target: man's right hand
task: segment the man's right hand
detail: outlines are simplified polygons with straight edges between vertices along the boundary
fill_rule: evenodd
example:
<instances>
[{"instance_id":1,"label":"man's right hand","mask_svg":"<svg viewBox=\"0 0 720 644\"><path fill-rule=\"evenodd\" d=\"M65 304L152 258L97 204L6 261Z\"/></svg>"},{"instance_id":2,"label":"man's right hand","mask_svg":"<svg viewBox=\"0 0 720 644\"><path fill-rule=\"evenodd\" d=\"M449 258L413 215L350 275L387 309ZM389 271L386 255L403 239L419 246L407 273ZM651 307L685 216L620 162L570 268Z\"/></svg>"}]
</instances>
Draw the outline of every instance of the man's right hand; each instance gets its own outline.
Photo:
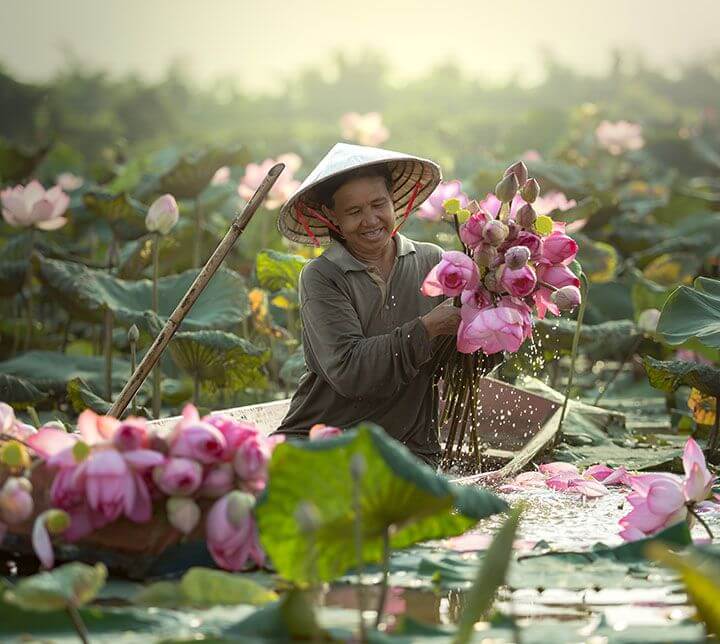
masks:
<instances>
[{"instance_id":1,"label":"man's right hand","mask_svg":"<svg viewBox=\"0 0 720 644\"><path fill-rule=\"evenodd\" d=\"M430 338L447 335L452 335L456 333L461 319L460 313L460 309L454 305L452 299L448 299L434 308L428 313L420 318L427 331Z\"/></svg>"}]
</instances>

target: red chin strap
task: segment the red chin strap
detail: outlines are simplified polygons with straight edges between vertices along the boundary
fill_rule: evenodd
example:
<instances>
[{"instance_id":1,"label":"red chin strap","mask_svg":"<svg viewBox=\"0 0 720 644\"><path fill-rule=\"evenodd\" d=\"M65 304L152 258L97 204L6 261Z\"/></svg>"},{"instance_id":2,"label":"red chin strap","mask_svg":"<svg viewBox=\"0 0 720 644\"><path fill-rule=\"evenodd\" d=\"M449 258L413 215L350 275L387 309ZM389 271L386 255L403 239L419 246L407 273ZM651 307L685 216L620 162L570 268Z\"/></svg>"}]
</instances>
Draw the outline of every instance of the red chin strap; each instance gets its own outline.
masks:
<instances>
[{"instance_id":1,"label":"red chin strap","mask_svg":"<svg viewBox=\"0 0 720 644\"><path fill-rule=\"evenodd\" d=\"M340 229L327 218L312 208L299 201L294 204L295 216L302 226L304 230L315 246L320 246L320 243L310 226L307 219L301 210L306 209L308 215L321 222L339 235L341 235ZM411 195L404 212L399 222L390 235L394 237L408 218L418 194L422 187L421 181L417 181L414 186Z\"/></svg>"},{"instance_id":2,"label":"red chin strap","mask_svg":"<svg viewBox=\"0 0 720 644\"><path fill-rule=\"evenodd\" d=\"M395 236L399 230L408 218L412 209L413 205L422 186L421 182L417 181L412 191L412 193L400 221L397 225L393 231L391 236Z\"/></svg>"}]
</instances>

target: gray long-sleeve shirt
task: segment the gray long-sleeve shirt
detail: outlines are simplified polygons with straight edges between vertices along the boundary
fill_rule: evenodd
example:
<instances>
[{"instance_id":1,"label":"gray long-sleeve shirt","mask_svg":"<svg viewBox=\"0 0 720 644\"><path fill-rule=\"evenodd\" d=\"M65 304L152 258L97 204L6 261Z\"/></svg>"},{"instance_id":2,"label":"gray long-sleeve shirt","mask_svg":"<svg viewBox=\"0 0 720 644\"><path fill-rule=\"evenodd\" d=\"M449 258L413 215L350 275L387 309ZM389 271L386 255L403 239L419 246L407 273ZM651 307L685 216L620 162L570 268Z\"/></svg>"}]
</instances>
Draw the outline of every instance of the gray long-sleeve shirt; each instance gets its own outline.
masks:
<instances>
[{"instance_id":1,"label":"gray long-sleeve shirt","mask_svg":"<svg viewBox=\"0 0 720 644\"><path fill-rule=\"evenodd\" d=\"M358 260L340 242L334 241L322 255L306 264L300 276L299 295L303 328L303 341L307 371L301 379L288 413L277 431L290 435L306 435L314 424L321 423L346 429L366 420L375 422L417 454L433 455L439 451L437 420L437 400L433 389L434 347L420 318L442 301L442 297L426 297L419 292L425 276L441 258L442 249L434 244L415 242L399 234L396 238L396 260L387 284L377 272Z\"/></svg>"}]
</instances>

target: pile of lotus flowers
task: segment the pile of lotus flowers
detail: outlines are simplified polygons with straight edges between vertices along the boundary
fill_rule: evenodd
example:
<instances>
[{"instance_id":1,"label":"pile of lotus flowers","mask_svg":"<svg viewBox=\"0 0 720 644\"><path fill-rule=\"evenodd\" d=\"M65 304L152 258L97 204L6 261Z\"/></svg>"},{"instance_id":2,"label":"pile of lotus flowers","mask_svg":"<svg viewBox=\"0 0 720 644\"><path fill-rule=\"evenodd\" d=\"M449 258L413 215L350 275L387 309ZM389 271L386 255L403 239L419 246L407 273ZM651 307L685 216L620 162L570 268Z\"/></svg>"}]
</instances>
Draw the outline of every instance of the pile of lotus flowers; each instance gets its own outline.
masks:
<instances>
[{"instance_id":1,"label":"pile of lotus flowers","mask_svg":"<svg viewBox=\"0 0 720 644\"><path fill-rule=\"evenodd\" d=\"M577 495L590 499L601 497L608 493L608 486L623 486L630 489L626 499L633 509L619 520L620 536L628 542L651 536L679 522L686 521L691 528L696 520L703 521L698 513L711 509L720 509L720 495L715 494L713 488L715 477L707 467L704 454L694 439L689 438L685 445L682 459L684 472L682 476L665 472L631 473L624 467L613 468L603 464L592 465L582 472L573 464L565 462L556 462L540 465L538 470L521 473L500 487L499 491L507 493L546 489Z\"/></svg>"},{"instance_id":2,"label":"pile of lotus flowers","mask_svg":"<svg viewBox=\"0 0 720 644\"><path fill-rule=\"evenodd\" d=\"M2 432L4 452L9 446L33 452L53 474L50 496L52 507L36 516L32 533L33 547L46 568L55 565L50 534L61 534L64 541L77 541L122 518L141 524L150 522L158 509L163 510L170 525L184 535L203 536L201 520L204 514L204 536L213 559L221 568L237 571L251 562L261 567L265 561L252 511L256 496L266 487L267 465L278 439L264 437L253 425L220 415L199 416L194 406L186 405L180 420L169 433L153 433L144 419L131 417L121 421L86 410L78 417L78 433L70 433L55 424L44 425L37 430L27 425ZM3 522L19 523L33 514L31 487L24 476L6 478L0 497ZM23 458L3 461L30 464L26 453ZM6 412L4 425L10 426Z\"/></svg>"},{"instance_id":3,"label":"pile of lotus flowers","mask_svg":"<svg viewBox=\"0 0 720 644\"><path fill-rule=\"evenodd\" d=\"M538 182L529 176L525 164L520 161L508 167L493 193L481 202L465 200L456 185L443 205L447 219L452 219L462 250L445 251L440 261L427 275L420 289L424 295L452 297L460 308L461 318L454 347L448 343L439 359L445 384L445 406L441 425L449 428L443 460L446 467L457 463L453 453L462 453L467 433L470 437L468 453L475 468L480 464L480 448L476 422L479 379L498 365L504 352L516 353L533 332L533 314L542 319L548 311L556 315L574 308L581 303L580 279L581 269L575 260L578 250L577 242L566 234L564 222L555 222L547 215L538 215L533 205L539 197L540 189Z\"/></svg>"},{"instance_id":4,"label":"pile of lotus flowers","mask_svg":"<svg viewBox=\"0 0 720 644\"><path fill-rule=\"evenodd\" d=\"M486 207L474 200L464 205L456 198L445 201L445 208L458 224L457 232L464 251L445 251L439 264L433 268L424 281L421 291L427 296L459 297L462 318L457 337L457 349L464 353L473 353L480 350L487 355L505 351L515 353L532 334L532 312L542 319L548 311L556 315L579 306L581 298L579 277L570 267L578 252L578 243L565 233L565 223L555 222L547 215L538 216L532 205L539 196L539 186L535 179L528 178L526 165L519 162L507 169L493 196L485 200Z\"/></svg>"}]
</instances>

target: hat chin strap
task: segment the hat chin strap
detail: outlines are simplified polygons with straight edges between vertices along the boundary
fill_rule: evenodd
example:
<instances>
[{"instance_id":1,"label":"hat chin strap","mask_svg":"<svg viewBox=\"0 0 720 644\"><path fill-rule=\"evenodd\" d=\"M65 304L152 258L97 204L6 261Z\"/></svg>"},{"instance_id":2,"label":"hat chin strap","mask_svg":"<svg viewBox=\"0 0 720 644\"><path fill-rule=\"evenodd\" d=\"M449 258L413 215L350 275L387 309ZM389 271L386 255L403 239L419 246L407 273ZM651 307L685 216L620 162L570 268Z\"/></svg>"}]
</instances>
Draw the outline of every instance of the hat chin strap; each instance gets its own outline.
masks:
<instances>
[{"instance_id":1,"label":"hat chin strap","mask_svg":"<svg viewBox=\"0 0 720 644\"><path fill-rule=\"evenodd\" d=\"M305 216L302 212L302 208L306 209L309 215L318 220L324 224L339 235L342 235L341 231L327 218L322 215L314 209L303 203L301 209L301 202L297 201L294 205L296 217L315 246L320 246L320 243L315 234L312 230ZM399 222L390 235L394 237L408 218L418 194L422 187L421 181L417 181L414 186L412 193L401 218Z\"/></svg>"}]
</instances>

